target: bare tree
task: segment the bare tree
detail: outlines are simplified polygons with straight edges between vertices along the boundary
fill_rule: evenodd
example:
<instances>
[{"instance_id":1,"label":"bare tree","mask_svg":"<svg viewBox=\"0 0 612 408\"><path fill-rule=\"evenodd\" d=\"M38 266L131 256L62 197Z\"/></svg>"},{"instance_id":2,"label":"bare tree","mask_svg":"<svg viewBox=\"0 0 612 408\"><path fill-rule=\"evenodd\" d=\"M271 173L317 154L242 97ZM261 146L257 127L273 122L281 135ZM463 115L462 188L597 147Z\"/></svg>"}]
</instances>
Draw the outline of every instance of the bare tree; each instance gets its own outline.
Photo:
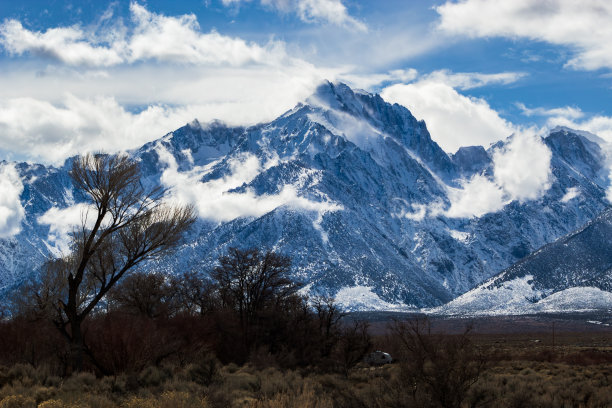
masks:
<instances>
[{"instance_id":1,"label":"bare tree","mask_svg":"<svg viewBox=\"0 0 612 408\"><path fill-rule=\"evenodd\" d=\"M175 300L173 287L171 283L171 279L160 273L148 273L143 271L139 271L130 274L123 279L108 292L107 301L111 310L117 310L131 314L154 318L171 315L175 308L173 304Z\"/></svg>"},{"instance_id":2,"label":"bare tree","mask_svg":"<svg viewBox=\"0 0 612 408\"><path fill-rule=\"evenodd\" d=\"M405 321L396 321L391 327L392 336L398 341L400 349L400 366L402 375L406 388L411 390L412 397L418 406L437 406L447 408L459 408L467 395L470 388L478 379L485 366L486 361L480 351L472 342L470 338L471 326L468 325L462 334L454 335L435 334L431 332L431 324L427 318L419 318Z\"/></svg>"},{"instance_id":3,"label":"bare tree","mask_svg":"<svg viewBox=\"0 0 612 408\"><path fill-rule=\"evenodd\" d=\"M213 282L205 279L198 274L192 271L188 271L180 275L173 277L171 284L174 291L178 308L191 315L196 314L203 316L210 312L215 311L218 307L218 302L217 289Z\"/></svg>"},{"instance_id":4,"label":"bare tree","mask_svg":"<svg viewBox=\"0 0 612 408\"><path fill-rule=\"evenodd\" d=\"M251 338L251 331L264 309L272 309L280 307L284 301L295 294L302 286L288 278L291 265L291 258L269 251L262 254L257 248L242 250L235 248L231 248L228 255L219 258L220 265L212 271L212 276L216 283L223 307L229 308L237 312L243 335L244 344L248 349Z\"/></svg>"},{"instance_id":5,"label":"bare tree","mask_svg":"<svg viewBox=\"0 0 612 408\"><path fill-rule=\"evenodd\" d=\"M336 303L334 298L330 297L320 296L313 299L311 303L315 313L316 319L318 322L321 339L320 349L321 357L326 358L330 356L332 351L342 334L340 320L347 315L343 313Z\"/></svg>"},{"instance_id":6,"label":"bare tree","mask_svg":"<svg viewBox=\"0 0 612 408\"><path fill-rule=\"evenodd\" d=\"M89 352L84 342L82 324L114 285L126 274L144 261L157 257L174 248L180 243L183 233L191 226L195 219L193 207L169 206L162 201L163 191L158 188L146 191L140 183L140 169L137 162L124 155L87 154L74 160L70 174L74 185L83 195L92 210L82 216L81 226L72 233L71 253L46 263L39 283L30 289L38 310L45 312L70 343L70 370L78 371L82 370L84 354Z\"/></svg>"},{"instance_id":7,"label":"bare tree","mask_svg":"<svg viewBox=\"0 0 612 408\"><path fill-rule=\"evenodd\" d=\"M359 320L350 325L345 326L342 330L334 351L334 358L343 374L347 377L351 368L360 363L372 347L371 337L369 333L369 323L365 321Z\"/></svg>"}]
</instances>

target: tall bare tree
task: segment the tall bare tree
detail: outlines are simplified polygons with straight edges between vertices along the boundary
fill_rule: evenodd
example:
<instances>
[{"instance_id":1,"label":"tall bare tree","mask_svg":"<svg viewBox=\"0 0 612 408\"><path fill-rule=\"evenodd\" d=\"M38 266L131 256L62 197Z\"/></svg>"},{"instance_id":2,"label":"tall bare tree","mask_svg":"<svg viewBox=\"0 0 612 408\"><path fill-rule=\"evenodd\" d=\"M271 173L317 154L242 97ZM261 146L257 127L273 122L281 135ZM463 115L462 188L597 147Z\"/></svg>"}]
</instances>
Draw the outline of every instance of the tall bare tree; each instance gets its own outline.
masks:
<instances>
[{"instance_id":1,"label":"tall bare tree","mask_svg":"<svg viewBox=\"0 0 612 408\"><path fill-rule=\"evenodd\" d=\"M157 257L178 246L183 234L195 220L193 207L187 206L169 206L162 201L163 191L157 188L147 191L142 187L139 164L125 155L88 154L74 160L70 174L74 185L81 192L92 210L83 215L80 227L72 233L71 253L46 263L39 283L31 291L31 296L39 310L45 311L70 344L70 371L80 371L83 366L83 357L88 351L83 336L82 323L120 279L144 261Z\"/></svg>"}]
</instances>

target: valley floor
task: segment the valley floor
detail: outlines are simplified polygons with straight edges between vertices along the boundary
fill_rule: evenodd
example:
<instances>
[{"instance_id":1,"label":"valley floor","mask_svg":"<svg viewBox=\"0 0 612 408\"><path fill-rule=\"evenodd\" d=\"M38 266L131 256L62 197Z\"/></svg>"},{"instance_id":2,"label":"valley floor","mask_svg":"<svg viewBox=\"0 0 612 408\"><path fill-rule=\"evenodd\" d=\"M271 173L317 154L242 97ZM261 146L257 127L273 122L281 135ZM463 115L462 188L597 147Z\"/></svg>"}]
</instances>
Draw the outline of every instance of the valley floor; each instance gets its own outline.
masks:
<instances>
[{"instance_id":1,"label":"valley floor","mask_svg":"<svg viewBox=\"0 0 612 408\"><path fill-rule=\"evenodd\" d=\"M552 336L553 331L557 333L569 332L574 333L607 333L612 335L612 310L604 311L577 313L553 313L526 315L490 316L450 316L378 311L374 312L359 312L351 313L346 317L350 320L365 320L369 322L371 331L376 334L384 334L387 330L390 323L407 319L419 318L427 316L430 322L433 331L449 334L459 334L465 330L466 325L470 325L474 334L499 334L504 336L522 333L539 334L545 336Z\"/></svg>"},{"instance_id":2,"label":"valley floor","mask_svg":"<svg viewBox=\"0 0 612 408\"><path fill-rule=\"evenodd\" d=\"M79 407L112 408L153 407L157 408L192 407L425 407L443 406L426 392L417 392L403 374L401 361L381 367L356 366L346 374L317 372L309 369L281 370L275 362L262 355L252 357L250 363L241 367L232 364L223 366L190 362L182 366L166 366L150 367L138 373L96 378L93 374L83 373L64 379L50 375L44 367L18 366L0 368L0 407L42 407L46 408ZM589 323L585 326L568 316L528 317L475 319L471 341L484 358L485 365L477 380L468 390L460 407L612 407L612 328L603 324ZM465 326L465 319L434 319L432 329L453 331ZM375 347L392 352L393 342L390 336L380 333L375 338ZM373 327L382 327L382 319L373 318ZM552 336L552 321L555 321L555 337ZM577 326L589 329L576 331Z\"/></svg>"}]
</instances>

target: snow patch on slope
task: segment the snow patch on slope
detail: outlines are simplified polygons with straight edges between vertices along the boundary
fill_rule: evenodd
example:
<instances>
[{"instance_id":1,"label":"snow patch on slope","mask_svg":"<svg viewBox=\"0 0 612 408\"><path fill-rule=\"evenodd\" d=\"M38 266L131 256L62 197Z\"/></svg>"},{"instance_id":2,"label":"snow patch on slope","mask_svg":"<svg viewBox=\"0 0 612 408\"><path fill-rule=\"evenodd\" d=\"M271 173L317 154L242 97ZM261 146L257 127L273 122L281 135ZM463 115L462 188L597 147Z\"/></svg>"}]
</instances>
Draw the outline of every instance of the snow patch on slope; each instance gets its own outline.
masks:
<instances>
[{"instance_id":1,"label":"snow patch on slope","mask_svg":"<svg viewBox=\"0 0 612 408\"><path fill-rule=\"evenodd\" d=\"M608 309L612 311L612 293L593 287L574 287L550 294L547 296L545 292L534 289L531 283L533 278L531 275L505 282L499 287L492 286L492 281L463 295L443 306L425 311L429 313L448 315L514 315L561 312L583 312Z\"/></svg>"},{"instance_id":2,"label":"snow patch on slope","mask_svg":"<svg viewBox=\"0 0 612 408\"><path fill-rule=\"evenodd\" d=\"M436 314L485 314L492 315L515 314L522 314L526 308L527 308L545 295L544 293L533 288L532 284L533 278L532 274L505 282L500 287L494 286L494 281L492 280L481 286L459 297L445 305L431 310L430 311Z\"/></svg>"},{"instance_id":3,"label":"snow patch on slope","mask_svg":"<svg viewBox=\"0 0 612 408\"><path fill-rule=\"evenodd\" d=\"M535 310L541 312L558 312L575 311L580 312L607 309L612 310L612 293L593 287L574 287L558 292L554 293L538 302L534 307Z\"/></svg>"},{"instance_id":4,"label":"snow patch on slope","mask_svg":"<svg viewBox=\"0 0 612 408\"><path fill-rule=\"evenodd\" d=\"M452 238L456 240L465 244L469 243L470 237L470 233L456 230L447 229L448 232Z\"/></svg>"},{"instance_id":5,"label":"snow patch on slope","mask_svg":"<svg viewBox=\"0 0 612 408\"><path fill-rule=\"evenodd\" d=\"M373 292L373 287L357 285L352 287L345 287L341 289L336 293L335 298L336 303L345 311L368 311L375 310L382 311L389 310L404 311L408 309L405 305L394 304L382 300L378 295Z\"/></svg>"}]
</instances>

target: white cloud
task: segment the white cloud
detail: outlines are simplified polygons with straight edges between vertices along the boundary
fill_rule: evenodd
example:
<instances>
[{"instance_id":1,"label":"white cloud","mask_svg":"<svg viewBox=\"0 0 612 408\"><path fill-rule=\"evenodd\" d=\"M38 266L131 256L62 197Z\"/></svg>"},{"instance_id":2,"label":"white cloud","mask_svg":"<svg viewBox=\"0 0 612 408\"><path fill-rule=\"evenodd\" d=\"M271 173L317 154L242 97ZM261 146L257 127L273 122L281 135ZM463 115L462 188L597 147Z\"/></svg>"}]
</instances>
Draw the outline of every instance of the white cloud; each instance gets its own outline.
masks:
<instances>
[{"instance_id":1,"label":"white cloud","mask_svg":"<svg viewBox=\"0 0 612 408\"><path fill-rule=\"evenodd\" d=\"M563 197L559 200L563 203L566 203L579 196L580 194L580 189L577 187L571 187L567 189L567 190Z\"/></svg>"},{"instance_id":2,"label":"white cloud","mask_svg":"<svg viewBox=\"0 0 612 408\"><path fill-rule=\"evenodd\" d=\"M569 0L518 0L498 2L485 0L465 0L457 2L448 2L435 8L440 15L439 28L450 35L462 34L471 37L493 37L524 38L568 47L575 52L575 56L567 62L568 66L578 69L593 70L601 68L612 68L612 3L604 0L585 0L581 1Z\"/></svg>"},{"instance_id":3,"label":"white cloud","mask_svg":"<svg viewBox=\"0 0 612 408\"><path fill-rule=\"evenodd\" d=\"M20 196L23 191L23 184L19 175L14 165L0 162L0 238L7 238L17 234L21 231L21 223L25 215L25 213L20 200Z\"/></svg>"},{"instance_id":4,"label":"white cloud","mask_svg":"<svg viewBox=\"0 0 612 408\"><path fill-rule=\"evenodd\" d=\"M367 74L351 72L338 74L337 79L348 84L352 87L361 88L368 90L383 85L388 85L392 83L400 83L405 84L410 83L418 79L418 82L427 82L444 84L455 89L463 90L467 90L490 85L506 85L514 83L527 76L525 72L505 72L488 74L475 72L463 72L455 73L449 70L439 70L420 75L416 69L411 68L403 69L391 70L385 73L371 73Z\"/></svg>"},{"instance_id":5,"label":"white cloud","mask_svg":"<svg viewBox=\"0 0 612 408\"><path fill-rule=\"evenodd\" d=\"M542 140L534 131L527 130L514 135L508 144L494 152L493 157L495 182L502 187L512 200L524 201L537 199L545 191L550 187L552 175L550 164L552 153Z\"/></svg>"},{"instance_id":6,"label":"white cloud","mask_svg":"<svg viewBox=\"0 0 612 408\"><path fill-rule=\"evenodd\" d=\"M224 65L239 66L251 63L259 63L272 64L283 60L286 56L282 43L278 42L272 42L263 47L253 43L249 44L242 39L225 36L213 31L206 34L202 34L195 15L191 14L175 17L169 17L150 12L143 6L133 2L130 6L133 21L136 25L133 35L128 40L129 62L153 59L165 62L173 62L212 65Z\"/></svg>"},{"instance_id":7,"label":"white cloud","mask_svg":"<svg viewBox=\"0 0 612 408\"><path fill-rule=\"evenodd\" d=\"M87 151L103 150L113 152L139 146L145 142L161 136L160 132L164 129L174 129L192 119L194 113L177 109L168 109L158 106L151 106L139 113L135 114L128 112L111 97L102 97L91 99L81 99L68 94L61 106L30 98L18 98L0 102L0 147L15 154L26 155L30 158L58 164L68 156Z\"/></svg>"},{"instance_id":8,"label":"white cloud","mask_svg":"<svg viewBox=\"0 0 612 408\"><path fill-rule=\"evenodd\" d=\"M469 145L487 145L507 137L516 130L513 125L499 116L484 99L466 96L459 93L448 84L425 78L417 82L409 84L398 84L387 87L380 94L385 100L405 105L419 119L425 120L432 137L446 152L455 152L459 147Z\"/></svg>"},{"instance_id":9,"label":"white cloud","mask_svg":"<svg viewBox=\"0 0 612 408\"><path fill-rule=\"evenodd\" d=\"M561 116L551 118L546 122L551 126L564 126L579 130L585 130L602 138L609 143L612 143L612 117L603 115L595 115L586 119L578 121L570 118Z\"/></svg>"},{"instance_id":10,"label":"white cloud","mask_svg":"<svg viewBox=\"0 0 612 408\"><path fill-rule=\"evenodd\" d=\"M97 150L112 152L138 147L144 143L154 140L196 118L203 122L218 119L232 125L247 125L272 120L311 94L321 79L320 74L313 67L282 67L276 70L238 68L234 69L190 71L184 72L181 78L173 79L170 70L152 68L118 73L111 77L90 81L62 75L63 71L49 74L52 78L29 78L27 74L15 72L0 78L0 87L5 95L15 96L0 100L0 150L11 152L14 159L25 159L57 164L74 154ZM130 110L126 105L144 105L144 109ZM88 97L88 95L105 95L104 87L111 96ZM29 97L16 97L21 93L31 93ZM162 102L151 102L152 96Z\"/></svg>"},{"instance_id":11,"label":"white cloud","mask_svg":"<svg viewBox=\"0 0 612 408\"><path fill-rule=\"evenodd\" d=\"M493 154L493 179L489 178L483 175L476 175L464 182L460 189L449 188L448 195L451 205L444 215L459 218L479 217L487 213L499 211L508 203L515 200L522 202L538 199L551 186L552 176L550 165L552 154L541 138L530 129L513 135L509 142L502 147L495 150Z\"/></svg>"},{"instance_id":12,"label":"white cloud","mask_svg":"<svg viewBox=\"0 0 612 408\"><path fill-rule=\"evenodd\" d=\"M550 108L539 107L533 108L527 108L524 104L518 103L517 105L526 116L540 116L546 118L546 127L552 129L559 126L569 128L578 131L585 131L598 136L610 144L612 144L612 117L603 115L588 115L579 108L570 106Z\"/></svg>"},{"instance_id":13,"label":"white cloud","mask_svg":"<svg viewBox=\"0 0 612 408\"><path fill-rule=\"evenodd\" d=\"M523 72L506 72L489 74L474 72L455 73L448 70L438 70L426 75L421 79L433 82L443 83L457 89L466 90L491 85L507 85L516 82L528 75Z\"/></svg>"},{"instance_id":14,"label":"white cloud","mask_svg":"<svg viewBox=\"0 0 612 408\"><path fill-rule=\"evenodd\" d=\"M169 199L186 204L193 204L201 218L222 222L228 221L241 217L256 217L261 216L281 206L287 206L321 214L330 211L342 210L341 206L329 201L312 201L298 195L296 188L291 185L284 185L278 194L257 195L251 188L242 193L229 191L250 182L265 169L277 164L277 160L271 160L262 165L256 156L248 154L234 158L230 163L231 173L223 177L205 182L201 182L203 175L210 171L210 165L203 167L196 166L191 171L179 172L177 163L172 155L159 144L157 150L161 161L168 166L163 172L161 179L162 184L169 189Z\"/></svg>"},{"instance_id":15,"label":"white cloud","mask_svg":"<svg viewBox=\"0 0 612 408\"><path fill-rule=\"evenodd\" d=\"M50 28L43 32L28 31L18 20L6 20L0 27L0 44L12 55L32 54L53 59L68 65L77 66L105 67L150 60L182 64L191 64L215 66L223 65L240 66L255 63L268 65L277 64L288 59L282 43L273 41L263 46L219 34L214 30L208 33L202 33L195 16L191 14L175 17L158 14L148 11L143 5L133 2L129 5L133 24L132 30L117 30L99 33L86 31L78 26Z\"/></svg>"},{"instance_id":16,"label":"white cloud","mask_svg":"<svg viewBox=\"0 0 612 408\"><path fill-rule=\"evenodd\" d=\"M344 26L361 31L367 31L367 26L349 15L347 10L340 0L301 0L297 2L298 13L303 21L318 21L323 20L340 26Z\"/></svg>"},{"instance_id":17,"label":"white cloud","mask_svg":"<svg viewBox=\"0 0 612 408\"><path fill-rule=\"evenodd\" d=\"M70 249L70 234L77 228L83 225L84 220L87 225L91 227L94 221L91 217L87 217L90 208L87 204L80 203L64 208L53 207L37 218L37 222L42 225L48 225L49 229L48 240L51 248L55 251L57 255L64 253L68 253Z\"/></svg>"},{"instance_id":18,"label":"white cloud","mask_svg":"<svg viewBox=\"0 0 612 408\"><path fill-rule=\"evenodd\" d=\"M71 27L50 28L43 33L26 30L18 20L7 20L0 27L0 43L10 54L17 55L28 53L57 60L63 63L71 65L106 66L115 65L123 62L122 50L93 42L81 28L75 26Z\"/></svg>"},{"instance_id":19,"label":"white cloud","mask_svg":"<svg viewBox=\"0 0 612 408\"><path fill-rule=\"evenodd\" d=\"M308 115L309 120L319 123L325 127L334 134L343 136L348 140L354 143L362 149L371 152L375 160L378 158L376 151L380 146L379 139L384 137L380 130L376 129L372 124L365 120L354 116L330 106L324 101L322 101L317 98L312 97L308 99L308 103L317 106L321 106L325 110L325 114L313 113Z\"/></svg>"},{"instance_id":20,"label":"white cloud","mask_svg":"<svg viewBox=\"0 0 612 408\"><path fill-rule=\"evenodd\" d=\"M42 33L27 32L19 23L20 35L5 35L0 40L5 47L10 43L17 54L35 52L36 46L20 37L33 37L51 51L46 54L65 64L52 64L41 68L40 61L6 61L0 79L0 150L6 151L12 159L41 161L54 164L61 163L67 156L94 150L113 152L137 147L185 124L196 118L203 122L218 119L232 125L247 125L272 120L312 93L318 83L327 77L333 79L339 70L318 68L300 59L288 57L281 42L270 42L263 46L213 32L201 33L194 15L171 17L153 13L137 3L131 3L132 30L114 29L119 23L108 12L103 19L113 29L111 33L96 27L90 34L76 25L66 30L51 28ZM101 60L96 53L105 47L121 58L120 64L115 59ZM78 44L80 58L73 58L71 52L72 43ZM67 30L73 34L58 36L54 30L63 33ZM8 21L2 25L5 29L15 22Z\"/></svg>"},{"instance_id":21,"label":"white cloud","mask_svg":"<svg viewBox=\"0 0 612 408\"><path fill-rule=\"evenodd\" d=\"M196 69L183 71L178 79L170 67L154 67L116 72L111 78L101 78L94 81L76 78L63 70L51 71L47 77L39 78L15 71L0 77L0 87L7 99L0 98L0 149L11 153L11 159L25 159L54 164L61 163L66 157L83 152L100 150L114 152L138 147L147 142L154 140L196 118L204 123L216 118L230 125L249 125L272 120L311 94L322 79L323 73L308 65L280 67L276 70L258 68ZM146 106L139 110L129 110L126 105ZM91 97L87 95L104 95L107 91L111 96ZM27 92L29 97L16 97ZM152 97L161 102L151 102Z\"/></svg>"},{"instance_id":22,"label":"white cloud","mask_svg":"<svg viewBox=\"0 0 612 408\"><path fill-rule=\"evenodd\" d=\"M537 108L529 109L519 105L526 115L534 115L546 117L546 127L549 129L562 128L574 130L576 132L599 144L606 158L606 164L609 173L609 177L612 178L612 117L601 115L595 115L587 117L579 108L568 107L546 108ZM566 202L576 197L569 190L561 202ZM612 202L612 185L607 188L607 197L608 201Z\"/></svg>"},{"instance_id":23,"label":"white cloud","mask_svg":"<svg viewBox=\"0 0 612 408\"><path fill-rule=\"evenodd\" d=\"M479 217L487 213L501 210L506 203L503 189L491 180L481 175L477 175L465 182L459 189L449 188L448 195L451 205L445 213L446 216L456 218L462 218Z\"/></svg>"},{"instance_id":24,"label":"white cloud","mask_svg":"<svg viewBox=\"0 0 612 408\"><path fill-rule=\"evenodd\" d=\"M517 103L516 106L521 110L524 115L529 116L561 117L568 119L577 119L581 118L585 115L580 108L565 106L567 107L549 108L545 108L541 107L531 108L526 107L523 103Z\"/></svg>"},{"instance_id":25,"label":"white cloud","mask_svg":"<svg viewBox=\"0 0 612 408\"><path fill-rule=\"evenodd\" d=\"M260 0L261 4L272 8L284 13L293 12L297 14L302 21L309 23L320 22L324 22L363 32L367 31L367 26L362 22L349 15L348 10L341 0ZM221 0L225 6L238 5L243 2L249 2L253 0Z\"/></svg>"}]
</instances>

